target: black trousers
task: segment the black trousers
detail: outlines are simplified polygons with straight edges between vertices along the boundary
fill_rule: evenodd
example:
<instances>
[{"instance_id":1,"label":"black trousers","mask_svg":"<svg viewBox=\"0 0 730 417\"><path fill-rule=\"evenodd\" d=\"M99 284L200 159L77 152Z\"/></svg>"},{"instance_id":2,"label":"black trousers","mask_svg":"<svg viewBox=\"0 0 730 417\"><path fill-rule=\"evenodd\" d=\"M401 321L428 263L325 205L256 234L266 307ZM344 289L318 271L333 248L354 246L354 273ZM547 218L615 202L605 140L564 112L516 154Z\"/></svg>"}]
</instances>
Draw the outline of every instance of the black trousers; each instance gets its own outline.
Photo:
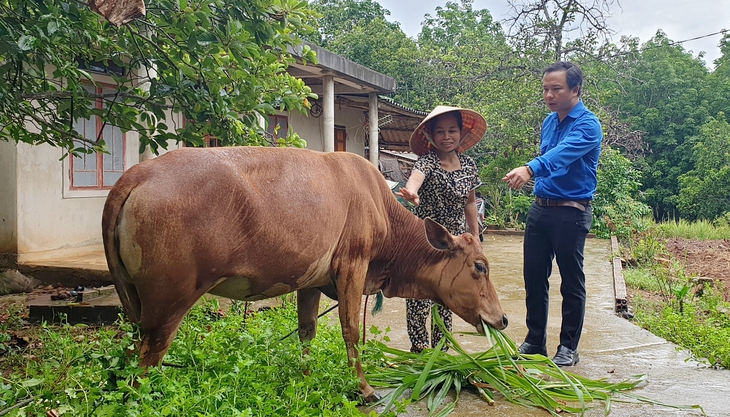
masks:
<instances>
[{"instance_id":1,"label":"black trousers","mask_svg":"<svg viewBox=\"0 0 730 417\"><path fill-rule=\"evenodd\" d=\"M560 336L560 344L571 349L577 349L583 326L586 298L585 276L583 268L585 240L592 224L592 208L588 205L585 212L573 207L543 207L533 203L528 212L524 243L524 276L527 312L526 321L528 332L525 341L531 344L546 345L549 302L549 278L552 272L553 258L557 263L561 277L562 313L562 322Z\"/></svg>"}]
</instances>

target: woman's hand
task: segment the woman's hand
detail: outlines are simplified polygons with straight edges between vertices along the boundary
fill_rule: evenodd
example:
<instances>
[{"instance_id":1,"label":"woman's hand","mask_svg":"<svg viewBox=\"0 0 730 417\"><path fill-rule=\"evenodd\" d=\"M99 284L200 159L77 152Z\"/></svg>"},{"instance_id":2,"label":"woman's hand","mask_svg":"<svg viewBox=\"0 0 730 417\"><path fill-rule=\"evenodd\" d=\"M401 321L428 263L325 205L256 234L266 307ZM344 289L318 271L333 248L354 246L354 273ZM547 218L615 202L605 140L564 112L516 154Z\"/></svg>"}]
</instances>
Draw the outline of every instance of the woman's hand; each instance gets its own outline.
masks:
<instances>
[{"instance_id":1,"label":"woman's hand","mask_svg":"<svg viewBox=\"0 0 730 417\"><path fill-rule=\"evenodd\" d=\"M419 205L420 201L418 194L407 189L402 187L399 191L395 193L397 196L401 197L414 204L415 205Z\"/></svg>"}]
</instances>

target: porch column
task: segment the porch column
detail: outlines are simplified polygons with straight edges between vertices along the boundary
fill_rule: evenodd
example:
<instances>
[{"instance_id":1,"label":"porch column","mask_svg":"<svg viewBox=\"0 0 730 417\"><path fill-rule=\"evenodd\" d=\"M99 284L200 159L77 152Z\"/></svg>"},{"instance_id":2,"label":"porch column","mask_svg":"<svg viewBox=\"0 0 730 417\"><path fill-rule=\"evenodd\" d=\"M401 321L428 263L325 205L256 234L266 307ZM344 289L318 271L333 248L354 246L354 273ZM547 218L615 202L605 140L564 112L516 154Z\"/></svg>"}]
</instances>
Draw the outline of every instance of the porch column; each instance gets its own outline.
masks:
<instances>
[{"instance_id":1,"label":"porch column","mask_svg":"<svg viewBox=\"0 0 730 417\"><path fill-rule=\"evenodd\" d=\"M335 133L334 114L334 77L329 75L323 77L323 152L334 152Z\"/></svg>"},{"instance_id":2,"label":"porch column","mask_svg":"<svg viewBox=\"0 0 730 417\"><path fill-rule=\"evenodd\" d=\"M139 78L146 81L142 82L139 87L143 90L149 92L150 87L151 83L151 79L157 77L156 65L153 64L149 67L143 63L139 66ZM139 163L147 160L152 159L156 156L152 151L148 144L144 149L139 155Z\"/></svg>"},{"instance_id":3,"label":"porch column","mask_svg":"<svg viewBox=\"0 0 730 417\"><path fill-rule=\"evenodd\" d=\"M376 92L371 92L369 95L369 157L372 164L377 167L379 166L379 128L378 123L379 119L378 108L378 96Z\"/></svg>"}]
</instances>

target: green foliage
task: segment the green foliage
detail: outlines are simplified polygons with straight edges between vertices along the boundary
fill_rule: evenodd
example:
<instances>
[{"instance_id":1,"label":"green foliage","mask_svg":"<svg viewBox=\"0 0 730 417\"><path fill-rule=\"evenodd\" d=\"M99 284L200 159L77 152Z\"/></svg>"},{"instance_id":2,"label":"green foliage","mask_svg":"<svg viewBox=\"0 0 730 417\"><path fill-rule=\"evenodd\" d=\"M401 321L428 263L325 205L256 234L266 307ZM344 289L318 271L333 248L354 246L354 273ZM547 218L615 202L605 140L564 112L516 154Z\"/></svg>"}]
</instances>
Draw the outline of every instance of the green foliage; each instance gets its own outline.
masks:
<instances>
[{"instance_id":1,"label":"green foliage","mask_svg":"<svg viewBox=\"0 0 730 417\"><path fill-rule=\"evenodd\" d=\"M304 30L311 14L306 2L295 0L257 0L242 2L227 0L186 0L179 2L156 0L146 2L147 15L117 29L82 3L61 1L3 0L0 4L0 109L0 139L33 144L45 143L75 152L89 152L105 149L105 143L85 138L74 130L74 121L96 117L125 131L138 131L142 147L149 144L153 150L167 147L167 141L182 141L191 145L201 145L205 135L213 135L225 145L264 144L264 131L259 125L257 115L265 116L276 110L306 110L307 99L315 97L302 80L289 76L285 69L294 59L286 50L299 42L296 33ZM184 124L169 126L167 115L171 112L180 113L187 119ZM313 52L304 46L304 60L314 60ZM92 77L92 68L98 67L107 73ZM98 92L89 86L101 87L100 79L106 89ZM103 101L103 108L94 108L97 101Z\"/></svg>"},{"instance_id":2,"label":"green foliage","mask_svg":"<svg viewBox=\"0 0 730 417\"><path fill-rule=\"evenodd\" d=\"M626 284L630 287L649 292L658 293L661 291L661 286L657 279L652 274L650 269L642 268L628 268L623 270L623 274Z\"/></svg>"},{"instance_id":3,"label":"green foliage","mask_svg":"<svg viewBox=\"0 0 730 417\"><path fill-rule=\"evenodd\" d=\"M713 224L717 229L724 230L723 235L726 236L730 236L730 212L726 212L724 215L719 217L713 221ZM730 239L730 238L726 237L726 239Z\"/></svg>"},{"instance_id":4,"label":"green foliage","mask_svg":"<svg viewBox=\"0 0 730 417\"><path fill-rule=\"evenodd\" d=\"M190 416L199 415L234 416L359 416L355 394L359 388L359 379L350 371L339 325L321 318L317 338L312 342L310 355L304 355L296 337L279 340L298 325L294 303L247 317L232 310L222 314L217 304L209 302L196 306L186 318L165 359L166 366L149 368L145 376L132 351L138 336L129 324L123 322L117 327L93 329L82 326L44 326L38 335L39 348L19 366L6 370L0 386L0 407L4 409L28 399L28 403L9 412L9 416L44 416L49 408L61 409L64 414L77 416L150 415ZM311 370L311 376L303 375L306 369Z\"/></svg>"},{"instance_id":5,"label":"green foliage","mask_svg":"<svg viewBox=\"0 0 730 417\"><path fill-rule=\"evenodd\" d=\"M606 238L613 234L624 240L629 239L632 233L645 231L646 227L644 219L651 212L646 205L636 200L637 195L640 184L639 180L641 174L631 166L631 162L616 150L609 147L603 147L597 175L598 183L593 205L594 219L593 231L597 236Z\"/></svg>"},{"instance_id":6,"label":"green foliage","mask_svg":"<svg viewBox=\"0 0 730 417\"><path fill-rule=\"evenodd\" d=\"M700 135L692 139L693 145L693 154L694 168L678 177L680 188L677 204L683 215L687 220L704 219L711 220L719 217L730 211L730 125L724 118L724 113L720 112L717 119L712 118L700 128Z\"/></svg>"},{"instance_id":7,"label":"green foliage","mask_svg":"<svg viewBox=\"0 0 730 417\"><path fill-rule=\"evenodd\" d=\"M407 37L398 24L385 20L391 13L376 2L369 0L316 0L311 2L311 8L320 14L313 23L319 30L303 35L306 39L346 58L397 79L397 90L394 99L401 104L421 108L417 104L419 93L413 89L414 84L413 80L422 78L427 70L419 64L419 53L415 40Z\"/></svg>"},{"instance_id":8,"label":"green foliage","mask_svg":"<svg viewBox=\"0 0 730 417\"><path fill-rule=\"evenodd\" d=\"M664 243L659 240L654 229L651 229L643 233L636 233L632 234L631 239L627 242L630 255L630 259L639 264L654 265L657 261L658 258L666 254L666 247Z\"/></svg>"},{"instance_id":9,"label":"green foliage","mask_svg":"<svg viewBox=\"0 0 730 417\"><path fill-rule=\"evenodd\" d=\"M610 413L611 403L625 401L658 404L651 400L628 393L642 381L637 377L617 382L602 380L592 380L563 370L555 365L550 359L540 355L521 355L513 341L503 333L483 323L489 347L486 351L471 353L465 351L436 315L434 320L445 335L435 348L418 353L407 352L388 347L379 341L372 341L368 346L379 354L370 356L367 364L368 380L372 385L393 389L380 401L387 411L405 395L408 401L427 399L428 416L447 416L454 410L462 388L469 386L474 387L487 404L493 405L498 394L499 398L524 407L541 408L553 416L560 416L559 412L584 413L593 401L606 402L605 413ZM454 390L455 396L454 402L446 402L446 394ZM677 406L660 404L675 408L701 408L697 406ZM445 347L452 349L454 354L446 353Z\"/></svg>"},{"instance_id":10,"label":"green foliage","mask_svg":"<svg viewBox=\"0 0 730 417\"><path fill-rule=\"evenodd\" d=\"M635 160L636 166L642 173L642 188L644 201L654 208L655 218L660 219L676 214L676 197L679 193L678 177L693 168L692 156L693 138L715 108L706 91L708 71L703 63L684 50L682 46L671 42L662 31L658 31L654 38L639 48L638 53L616 56L608 61L618 72L601 81L601 90L606 88L613 93L602 97L604 105L621 110L623 118L628 120L636 131L642 132L649 151Z\"/></svg>"}]
</instances>

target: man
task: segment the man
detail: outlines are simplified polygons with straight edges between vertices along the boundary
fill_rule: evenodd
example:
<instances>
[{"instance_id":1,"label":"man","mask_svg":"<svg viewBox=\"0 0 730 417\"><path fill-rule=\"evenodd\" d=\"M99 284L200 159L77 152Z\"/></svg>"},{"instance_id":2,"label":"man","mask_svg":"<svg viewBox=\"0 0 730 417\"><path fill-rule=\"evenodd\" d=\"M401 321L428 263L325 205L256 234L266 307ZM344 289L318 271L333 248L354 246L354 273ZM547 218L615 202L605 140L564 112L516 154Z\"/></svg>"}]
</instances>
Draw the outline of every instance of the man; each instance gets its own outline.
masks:
<instances>
[{"instance_id":1,"label":"man","mask_svg":"<svg viewBox=\"0 0 730 417\"><path fill-rule=\"evenodd\" d=\"M524 276L527 312L526 319L528 333L519 350L523 354L540 354L547 356L546 340L549 294L549 280L552 270L552 262L555 257L561 275L562 321L559 346L553 360L557 366L573 366L579 362L578 345L583 325L586 298L585 277L583 266L585 240L592 224L591 201L597 186L597 169L603 134L598 118L585 107L581 99L582 71L577 65L567 62L557 62L543 70L543 97L551 112L542 123L540 155L523 166L511 170L503 179L512 189L521 189L533 176L535 180L534 192L536 199L528 211L524 243Z\"/></svg>"}]
</instances>

